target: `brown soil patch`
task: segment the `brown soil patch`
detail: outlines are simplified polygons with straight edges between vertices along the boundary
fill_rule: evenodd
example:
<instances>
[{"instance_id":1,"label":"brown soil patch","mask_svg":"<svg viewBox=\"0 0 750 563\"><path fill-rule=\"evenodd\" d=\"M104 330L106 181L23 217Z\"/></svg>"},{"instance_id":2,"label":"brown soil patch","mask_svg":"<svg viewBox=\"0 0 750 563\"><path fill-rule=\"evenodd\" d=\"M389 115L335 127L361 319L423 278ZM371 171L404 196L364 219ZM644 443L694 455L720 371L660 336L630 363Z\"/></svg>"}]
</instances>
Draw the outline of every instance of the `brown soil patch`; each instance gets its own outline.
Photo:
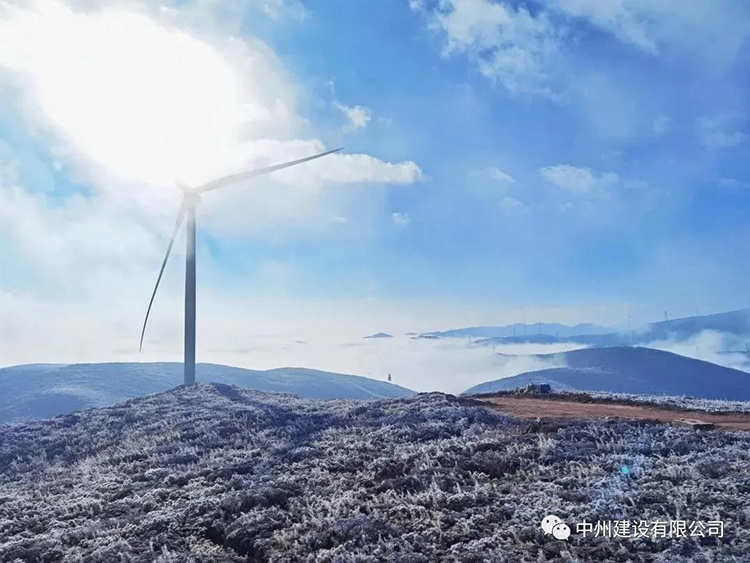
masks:
<instances>
[{"instance_id":1,"label":"brown soil patch","mask_svg":"<svg viewBox=\"0 0 750 563\"><path fill-rule=\"evenodd\" d=\"M728 430L739 430L750 431L750 414L726 413L708 413L703 411L687 410L640 405L626 405L607 403L586 403L556 399L548 399L532 397L508 396L482 397L481 401L491 403L493 408L507 414L521 418L602 418L611 417L632 420L654 420L664 422L673 422L679 419L694 419L715 424L717 428Z\"/></svg>"}]
</instances>

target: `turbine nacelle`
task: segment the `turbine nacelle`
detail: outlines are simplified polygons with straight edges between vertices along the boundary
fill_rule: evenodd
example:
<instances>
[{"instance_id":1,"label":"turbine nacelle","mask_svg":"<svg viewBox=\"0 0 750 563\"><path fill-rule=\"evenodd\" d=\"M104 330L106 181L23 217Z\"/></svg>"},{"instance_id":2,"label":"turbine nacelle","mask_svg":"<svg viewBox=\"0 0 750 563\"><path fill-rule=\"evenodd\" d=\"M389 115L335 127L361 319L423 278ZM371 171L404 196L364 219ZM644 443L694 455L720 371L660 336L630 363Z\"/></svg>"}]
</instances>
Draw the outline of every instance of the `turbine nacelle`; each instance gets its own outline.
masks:
<instances>
[{"instance_id":1,"label":"turbine nacelle","mask_svg":"<svg viewBox=\"0 0 750 563\"><path fill-rule=\"evenodd\" d=\"M199 196L199 194L197 193L195 188L191 187L179 182L175 183L185 197L192 196Z\"/></svg>"}]
</instances>

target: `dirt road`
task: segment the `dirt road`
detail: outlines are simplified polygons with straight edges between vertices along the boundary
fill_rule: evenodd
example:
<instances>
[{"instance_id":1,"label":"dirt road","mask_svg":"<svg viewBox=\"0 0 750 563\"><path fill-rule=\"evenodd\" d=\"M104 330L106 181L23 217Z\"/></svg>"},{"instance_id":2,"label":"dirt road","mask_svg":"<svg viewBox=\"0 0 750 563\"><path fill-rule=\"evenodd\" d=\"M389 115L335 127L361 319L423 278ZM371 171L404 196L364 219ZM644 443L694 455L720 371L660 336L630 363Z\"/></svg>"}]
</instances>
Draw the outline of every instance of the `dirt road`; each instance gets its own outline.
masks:
<instances>
[{"instance_id":1,"label":"dirt road","mask_svg":"<svg viewBox=\"0 0 750 563\"><path fill-rule=\"evenodd\" d=\"M606 403L586 403L570 400L515 396L499 396L497 397L483 397L481 400L492 404L493 408L510 415L522 418L598 418L613 417L632 420L656 420L666 422L674 422L680 419L694 419L714 424L719 429L750 431L750 414L723 413L708 413L703 411L683 410L657 406L625 405Z\"/></svg>"}]
</instances>

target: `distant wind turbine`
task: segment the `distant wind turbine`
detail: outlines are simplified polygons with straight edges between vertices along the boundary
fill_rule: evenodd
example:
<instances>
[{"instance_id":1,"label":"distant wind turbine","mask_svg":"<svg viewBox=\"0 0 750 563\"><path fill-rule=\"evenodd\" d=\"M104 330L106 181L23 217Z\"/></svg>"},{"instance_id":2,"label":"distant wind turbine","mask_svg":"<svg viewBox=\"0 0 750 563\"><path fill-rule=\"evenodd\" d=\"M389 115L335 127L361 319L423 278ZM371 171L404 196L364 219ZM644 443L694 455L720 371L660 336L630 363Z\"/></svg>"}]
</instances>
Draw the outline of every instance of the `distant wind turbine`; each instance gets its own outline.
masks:
<instances>
[{"instance_id":1,"label":"distant wind turbine","mask_svg":"<svg viewBox=\"0 0 750 563\"><path fill-rule=\"evenodd\" d=\"M220 178L195 188L191 188L180 186L184 194L179 210L173 233L168 245L145 316L140 340L139 351L141 351L150 312L164 271L174 243L183 220L187 215L187 228L184 323L184 384L191 384L195 382L196 306L196 210L201 194L221 188L234 183L250 179L326 156L343 149L339 148L311 156L255 170L237 173Z\"/></svg>"},{"instance_id":2,"label":"distant wind turbine","mask_svg":"<svg viewBox=\"0 0 750 563\"><path fill-rule=\"evenodd\" d=\"M630 308L628 307L627 311L628 321L628 331L629 345L632 346L633 344L633 332L631 327L631 323L632 319Z\"/></svg>"}]
</instances>

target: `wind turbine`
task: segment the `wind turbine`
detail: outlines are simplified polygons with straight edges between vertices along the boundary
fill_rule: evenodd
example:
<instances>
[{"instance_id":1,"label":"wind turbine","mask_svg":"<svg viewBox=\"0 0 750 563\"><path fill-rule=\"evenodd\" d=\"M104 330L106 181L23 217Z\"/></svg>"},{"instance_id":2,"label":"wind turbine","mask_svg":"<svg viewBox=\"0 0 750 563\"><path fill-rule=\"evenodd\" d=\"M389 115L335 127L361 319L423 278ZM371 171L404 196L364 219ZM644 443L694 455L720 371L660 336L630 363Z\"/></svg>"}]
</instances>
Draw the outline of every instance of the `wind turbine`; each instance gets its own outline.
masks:
<instances>
[{"instance_id":1,"label":"wind turbine","mask_svg":"<svg viewBox=\"0 0 750 563\"><path fill-rule=\"evenodd\" d=\"M338 148L311 156L259 169L229 175L212 181L195 188L180 186L184 194L179 210L173 233L168 245L145 316L140 340L139 351L141 351L150 312L164 271L174 243L184 218L187 217L184 325L184 384L191 384L195 382L196 302L196 208L202 194L234 183L253 178L320 158L342 150Z\"/></svg>"}]
</instances>

